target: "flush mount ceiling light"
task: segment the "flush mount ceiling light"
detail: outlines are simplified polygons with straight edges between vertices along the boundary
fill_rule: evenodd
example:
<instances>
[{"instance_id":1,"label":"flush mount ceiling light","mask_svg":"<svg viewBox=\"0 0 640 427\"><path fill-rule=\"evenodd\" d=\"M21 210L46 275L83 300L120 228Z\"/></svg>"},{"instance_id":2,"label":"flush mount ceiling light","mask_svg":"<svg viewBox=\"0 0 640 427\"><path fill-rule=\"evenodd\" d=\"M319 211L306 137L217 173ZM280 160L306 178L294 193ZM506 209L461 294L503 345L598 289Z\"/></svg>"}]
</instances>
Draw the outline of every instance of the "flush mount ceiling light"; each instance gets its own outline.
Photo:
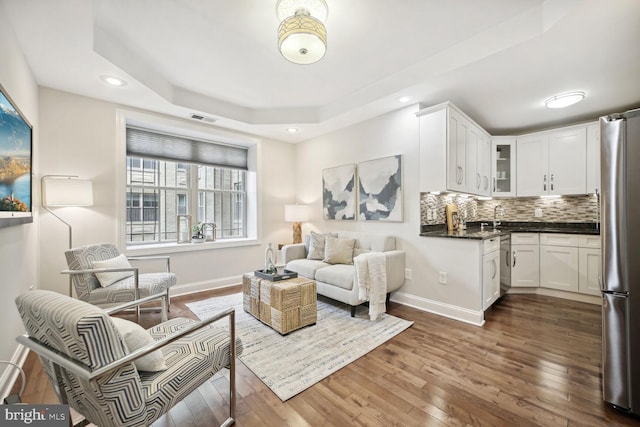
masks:
<instances>
[{"instance_id":1,"label":"flush mount ceiling light","mask_svg":"<svg viewBox=\"0 0 640 427\"><path fill-rule=\"evenodd\" d=\"M397 98L397 101L401 103L406 103L412 100L413 99L412 96L404 95L406 96L401 96Z\"/></svg>"},{"instance_id":2,"label":"flush mount ceiling light","mask_svg":"<svg viewBox=\"0 0 640 427\"><path fill-rule=\"evenodd\" d=\"M289 133L292 134L294 134L300 132L300 128L290 127L285 130Z\"/></svg>"},{"instance_id":3,"label":"flush mount ceiling light","mask_svg":"<svg viewBox=\"0 0 640 427\"><path fill-rule=\"evenodd\" d=\"M106 83L110 85L115 87L119 87L126 86L127 82L124 80L118 77L107 75L101 75L100 78Z\"/></svg>"},{"instance_id":4,"label":"flush mount ceiling light","mask_svg":"<svg viewBox=\"0 0 640 427\"><path fill-rule=\"evenodd\" d=\"M325 54L327 46L327 35L324 23L327 19L328 9L324 0L277 0L276 9L280 23L278 34L278 43L281 54L288 60L297 64L311 64L320 60Z\"/></svg>"},{"instance_id":5,"label":"flush mount ceiling light","mask_svg":"<svg viewBox=\"0 0 640 427\"><path fill-rule=\"evenodd\" d=\"M549 98L545 100L545 104L547 108L552 108L554 109L567 107L581 101L585 96L584 92L576 91L578 92L572 92L556 95Z\"/></svg>"}]
</instances>

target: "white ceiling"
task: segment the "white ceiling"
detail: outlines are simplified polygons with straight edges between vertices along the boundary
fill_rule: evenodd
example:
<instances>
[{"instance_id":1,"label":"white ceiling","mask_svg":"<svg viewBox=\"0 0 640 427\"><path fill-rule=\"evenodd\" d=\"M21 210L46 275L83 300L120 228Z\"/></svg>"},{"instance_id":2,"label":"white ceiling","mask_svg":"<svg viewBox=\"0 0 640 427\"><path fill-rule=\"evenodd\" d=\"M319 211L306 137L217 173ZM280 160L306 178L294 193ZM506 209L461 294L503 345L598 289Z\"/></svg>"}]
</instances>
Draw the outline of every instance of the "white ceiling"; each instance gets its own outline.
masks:
<instances>
[{"instance_id":1,"label":"white ceiling","mask_svg":"<svg viewBox=\"0 0 640 427\"><path fill-rule=\"evenodd\" d=\"M450 100L492 134L517 133L596 118L603 114L640 106L640 0L328 0L328 53L319 63L297 66L284 59L277 50L277 19L274 0L1 0L23 51L39 85L181 117L196 113L218 119L214 125L292 143L305 140L402 107L396 98L408 94L426 106ZM549 110L544 107L546 97L572 90L586 91L586 100L563 110ZM106 74L124 78L129 85L118 89L107 86L99 77ZM284 129L295 125L302 131L290 136Z\"/></svg>"}]
</instances>

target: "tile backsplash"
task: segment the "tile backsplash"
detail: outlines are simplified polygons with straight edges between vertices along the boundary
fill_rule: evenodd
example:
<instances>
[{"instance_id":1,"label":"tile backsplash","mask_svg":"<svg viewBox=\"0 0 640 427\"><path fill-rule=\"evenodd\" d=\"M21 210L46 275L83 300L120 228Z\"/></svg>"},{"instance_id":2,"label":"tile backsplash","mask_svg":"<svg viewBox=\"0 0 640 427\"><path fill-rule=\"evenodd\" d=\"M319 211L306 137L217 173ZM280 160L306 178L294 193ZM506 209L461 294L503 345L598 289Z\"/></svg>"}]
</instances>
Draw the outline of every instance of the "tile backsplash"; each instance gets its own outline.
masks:
<instances>
[{"instance_id":1,"label":"tile backsplash","mask_svg":"<svg viewBox=\"0 0 640 427\"><path fill-rule=\"evenodd\" d=\"M438 195L427 193L421 193L420 203L421 225L428 225L446 224L445 205L450 204L456 204L461 215L467 218L467 222L482 221L489 222L493 220L495 206L500 204L504 210L504 216L498 219L513 222L581 222L590 223L599 222L599 196L594 195L576 196L568 196L557 198L512 198L485 200L476 200L473 196L469 196L452 193L442 193ZM435 209L435 215L432 219L428 219L428 209ZM538 207L542 213L542 217L535 217L535 211Z\"/></svg>"}]
</instances>

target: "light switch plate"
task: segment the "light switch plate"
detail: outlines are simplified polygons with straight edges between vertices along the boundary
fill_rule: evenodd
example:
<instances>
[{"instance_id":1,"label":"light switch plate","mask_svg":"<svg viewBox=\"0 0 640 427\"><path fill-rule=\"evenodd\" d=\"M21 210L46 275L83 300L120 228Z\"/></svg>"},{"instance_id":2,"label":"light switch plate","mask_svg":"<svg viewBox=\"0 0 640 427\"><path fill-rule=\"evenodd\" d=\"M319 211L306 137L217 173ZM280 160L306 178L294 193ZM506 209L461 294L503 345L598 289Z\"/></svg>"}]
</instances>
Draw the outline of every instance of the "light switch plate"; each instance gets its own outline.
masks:
<instances>
[{"instance_id":1,"label":"light switch plate","mask_svg":"<svg viewBox=\"0 0 640 427\"><path fill-rule=\"evenodd\" d=\"M439 272L439 283L445 285L446 285L448 280L448 276L447 272Z\"/></svg>"},{"instance_id":2,"label":"light switch plate","mask_svg":"<svg viewBox=\"0 0 640 427\"><path fill-rule=\"evenodd\" d=\"M542 209L540 208L535 208L534 211L534 215L537 219L538 218L542 217Z\"/></svg>"}]
</instances>

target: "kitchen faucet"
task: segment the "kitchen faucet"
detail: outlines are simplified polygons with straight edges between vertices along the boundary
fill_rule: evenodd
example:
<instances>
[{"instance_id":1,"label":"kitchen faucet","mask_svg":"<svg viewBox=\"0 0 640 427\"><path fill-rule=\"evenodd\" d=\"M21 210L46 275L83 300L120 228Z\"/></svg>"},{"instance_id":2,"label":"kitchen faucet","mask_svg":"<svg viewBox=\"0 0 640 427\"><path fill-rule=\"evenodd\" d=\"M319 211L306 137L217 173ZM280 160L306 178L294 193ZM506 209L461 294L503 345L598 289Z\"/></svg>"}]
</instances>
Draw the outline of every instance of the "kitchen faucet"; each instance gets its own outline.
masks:
<instances>
[{"instance_id":1,"label":"kitchen faucet","mask_svg":"<svg viewBox=\"0 0 640 427\"><path fill-rule=\"evenodd\" d=\"M497 213L499 207L502 218L504 215L504 210L501 205L502 204L497 204L494 208L493 228L494 230L494 232L497 228L501 223L501 222L497 220Z\"/></svg>"}]
</instances>

